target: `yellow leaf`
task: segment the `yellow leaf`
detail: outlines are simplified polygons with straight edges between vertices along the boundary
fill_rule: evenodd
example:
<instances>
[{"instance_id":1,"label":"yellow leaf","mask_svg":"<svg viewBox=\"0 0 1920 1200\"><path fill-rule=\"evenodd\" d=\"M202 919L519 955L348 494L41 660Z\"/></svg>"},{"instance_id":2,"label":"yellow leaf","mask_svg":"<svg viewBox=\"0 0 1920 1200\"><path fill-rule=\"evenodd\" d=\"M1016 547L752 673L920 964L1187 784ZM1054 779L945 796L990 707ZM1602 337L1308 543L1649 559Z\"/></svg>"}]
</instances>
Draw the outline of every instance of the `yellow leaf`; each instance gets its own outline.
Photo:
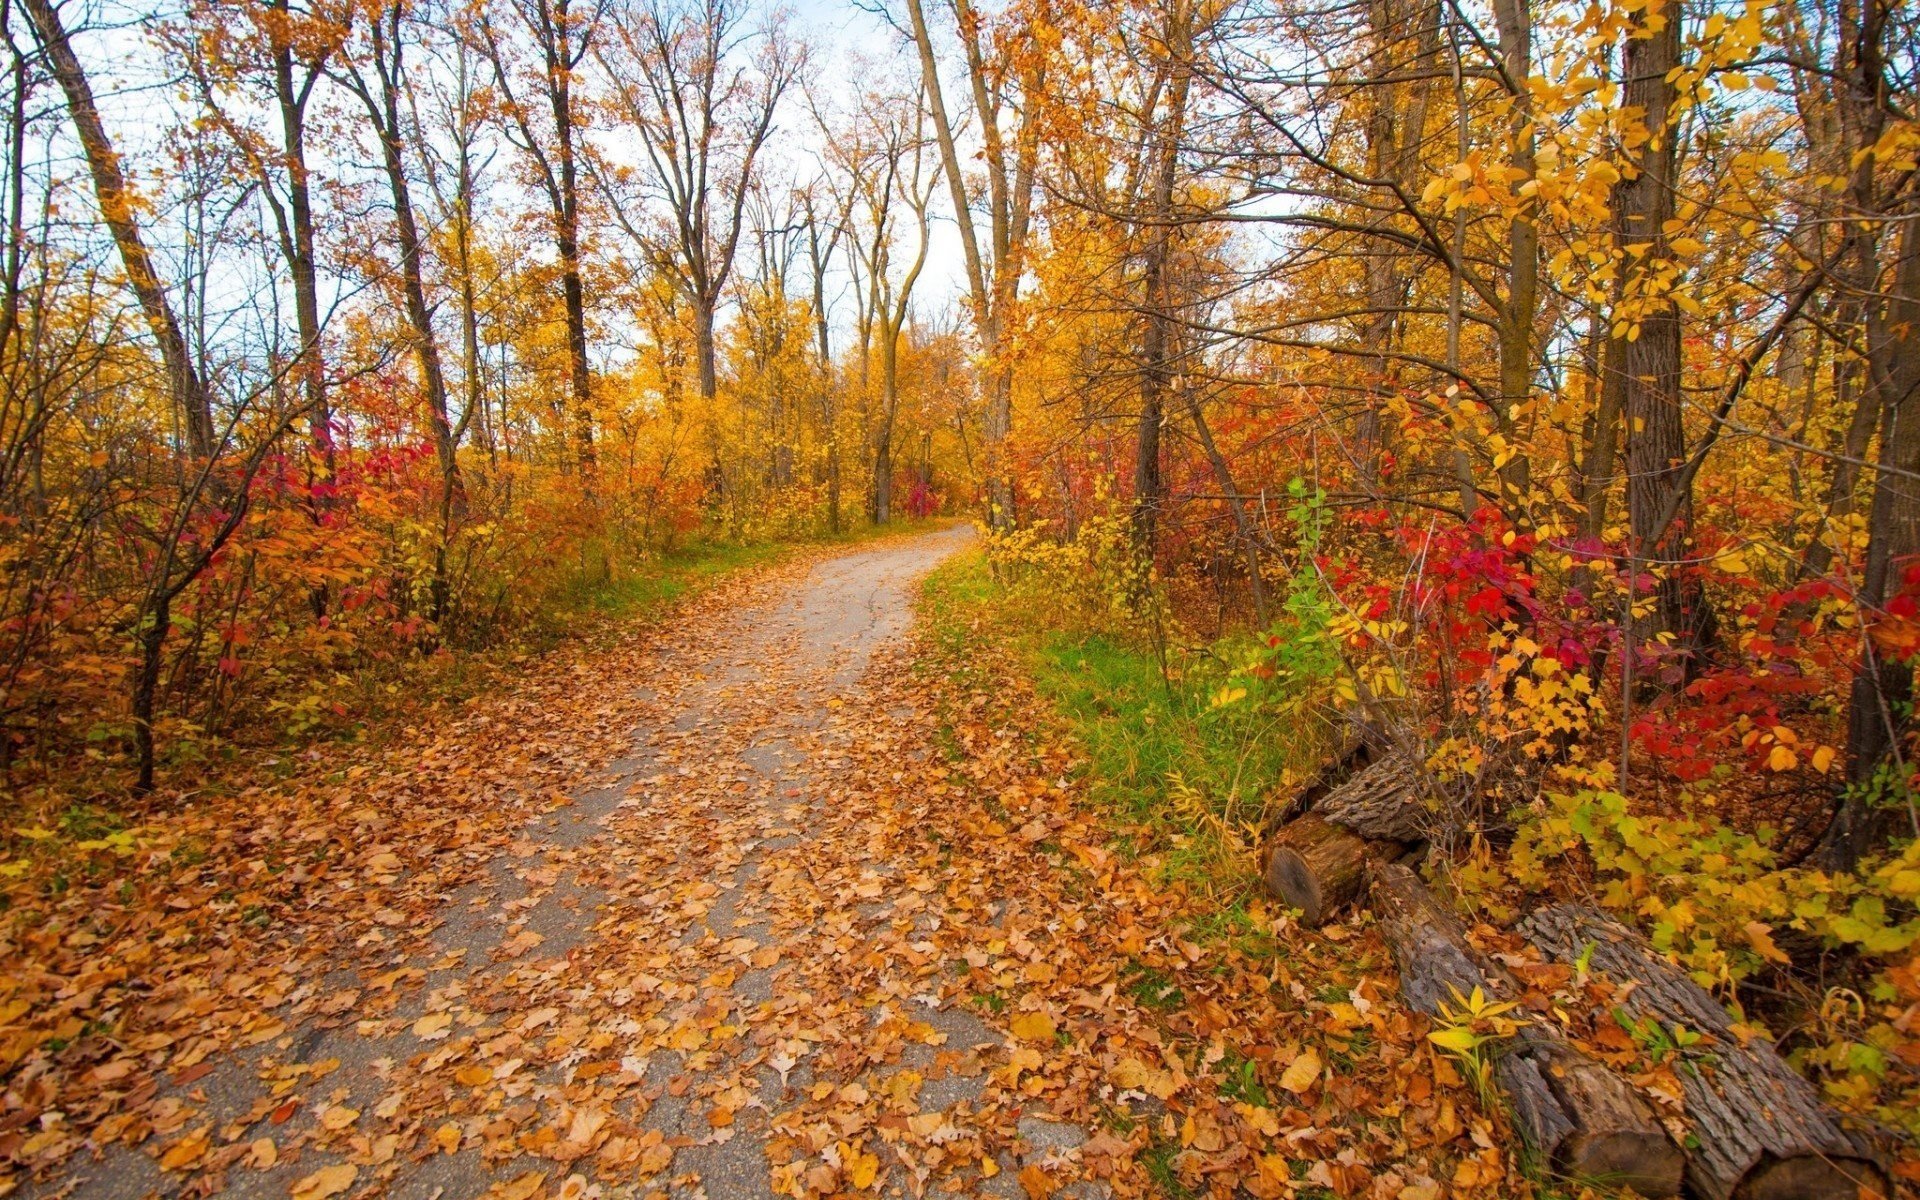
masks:
<instances>
[{"instance_id":1,"label":"yellow leaf","mask_svg":"<svg viewBox=\"0 0 1920 1200\"><path fill-rule=\"evenodd\" d=\"M1826 773L1831 767L1837 755L1836 750L1830 746L1823 745L1816 748L1811 755L1811 764L1817 772Z\"/></svg>"},{"instance_id":2,"label":"yellow leaf","mask_svg":"<svg viewBox=\"0 0 1920 1200\"><path fill-rule=\"evenodd\" d=\"M1318 1079L1321 1071L1321 1063L1314 1051L1306 1049L1286 1069L1281 1076L1280 1086L1297 1095L1307 1093Z\"/></svg>"},{"instance_id":3,"label":"yellow leaf","mask_svg":"<svg viewBox=\"0 0 1920 1200\"><path fill-rule=\"evenodd\" d=\"M864 1190L872 1187L878 1175L879 1161L876 1155L862 1152L854 1154L847 1165L847 1178L854 1188Z\"/></svg>"},{"instance_id":4,"label":"yellow leaf","mask_svg":"<svg viewBox=\"0 0 1920 1200\"><path fill-rule=\"evenodd\" d=\"M320 1116L320 1124L329 1131L337 1131L345 1128L353 1123L359 1115L359 1110L339 1105L334 1105L324 1110Z\"/></svg>"},{"instance_id":5,"label":"yellow leaf","mask_svg":"<svg viewBox=\"0 0 1920 1200\"><path fill-rule=\"evenodd\" d=\"M1039 1012L1021 1013L1013 1019L1010 1026L1013 1034L1022 1040L1040 1042L1051 1040L1056 1035L1057 1025L1049 1015Z\"/></svg>"},{"instance_id":6,"label":"yellow leaf","mask_svg":"<svg viewBox=\"0 0 1920 1200\"><path fill-rule=\"evenodd\" d=\"M414 1035L424 1040L439 1040L449 1035L452 1018L450 1013L440 1012L424 1015L414 1022L412 1029Z\"/></svg>"},{"instance_id":7,"label":"yellow leaf","mask_svg":"<svg viewBox=\"0 0 1920 1200\"><path fill-rule=\"evenodd\" d=\"M160 1158L160 1165L164 1170L175 1171L187 1169L203 1157L210 1145L207 1129L203 1128L173 1144Z\"/></svg>"},{"instance_id":8,"label":"yellow leaf","mask_svg":"<svg viewBox=\"0 0 1920 1200\"><path fill-rule=\"evenodd\" d=\"M462 1142L462 1134L458 1125L448 1121L436 1129L433 1135L433 1140L443 1153L450 1154L457 1152Z\"/></svg>"},{"instance_id":9,"label":"yellow leaf","mask_svg":"<svg viewBox=\"0 0 1920 1200\"><path fill-rule=\"evenodd\" d=\"M1018 1181L1030 1200L1046 1200L1056 1191L1056 1186L1050 1177L1038 1163L1029 1163L1019 1172Z\"/></svg>"},{"instance_id":10,"label":"yellow leaf","mask_svg":"<svg viewBox=\"0 0 1920 1200\"><path fill-rule=\"evenodd\" d=\"M487 1200L529 1200L540 1192L547 1172L541 1171L526 1173L509 1182L497 1183L486 1193Z\"/></svg>"},{"instance_id":11,"label":"yellow leaf","mask_svg":"<svg viewBox=\"0 0 1920 1200\"><path fill-rule=\"evenodd\" d=\"M1782 951L1772 939L1770 927L1761 921L1748 921L1744 927L1744 931L1750 944L1756 952L1769 961L1783 964L1790 963L1791 959Z\"/></svg>"},{"instance_id":12,"label":"yellow leaf","mask_svg":"<svg viewBox=\"0 0 1920 1200\"><path fill-rule=\"evenodd\" d=\"M1793 750L1783 745L1776 745L1771 752L1768 759L1768 767L1775 772L1784 772L1794 769L1798 764L1798 758Z\"/></svg>"},{"instance_id":13,"label":"yellow leaf","mask_svg":"<svg viewBox=\"0 0 1920 1200\"><path fill-rule=\"evenodd\" d=\"M358 1168L350 1164L337 1164L321 1168L302 1178L293 1185L292 1200L321 1200L344 1193L352 1186L357 1176Z\"/></svg>"}]
</instances>

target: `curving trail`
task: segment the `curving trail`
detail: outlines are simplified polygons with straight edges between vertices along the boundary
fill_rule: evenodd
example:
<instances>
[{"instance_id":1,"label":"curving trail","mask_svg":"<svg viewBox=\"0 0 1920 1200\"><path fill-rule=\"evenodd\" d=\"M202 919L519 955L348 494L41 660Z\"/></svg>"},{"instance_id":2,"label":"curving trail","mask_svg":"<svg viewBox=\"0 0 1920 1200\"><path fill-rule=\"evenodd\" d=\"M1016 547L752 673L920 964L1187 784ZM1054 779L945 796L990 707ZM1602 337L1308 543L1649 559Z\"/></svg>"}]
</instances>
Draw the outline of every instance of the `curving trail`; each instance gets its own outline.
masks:
<instances>
[{"instance_id":1,"label":"curving trail","mask_svg":"<svg viewBox=\"0 0 1920 1200\"><path fill-rule=\"evenodd\" d=\"M876 685L871 667L910 628L915 581L973 535L959 528L822 560L791 590L672 634L640 679L642 720L628 752L587 787L528 822L474 878L407 923L432 932L366 968L338 968L313 990L327 997L277 1042L231 1055L155 1102L184 1108L209 1145L197 1173L165 1169L164 1139L75 1162L42 1193L107 1198L211 1192L310 1198L375 1193L414 1198L652 1195L734 1197L876 1189L881 1194L1022 1194L1018 1172L1031 1162L1065 1176L1089 1133L1048 1113L984 1100L990 1073L1010 1043L944 991L931 937L948 920L916 833L893 804L904 770L931 758L930 716ZM363 998L390 995L398 1001L357 1021Z\"/></svg>"}]
</instances>

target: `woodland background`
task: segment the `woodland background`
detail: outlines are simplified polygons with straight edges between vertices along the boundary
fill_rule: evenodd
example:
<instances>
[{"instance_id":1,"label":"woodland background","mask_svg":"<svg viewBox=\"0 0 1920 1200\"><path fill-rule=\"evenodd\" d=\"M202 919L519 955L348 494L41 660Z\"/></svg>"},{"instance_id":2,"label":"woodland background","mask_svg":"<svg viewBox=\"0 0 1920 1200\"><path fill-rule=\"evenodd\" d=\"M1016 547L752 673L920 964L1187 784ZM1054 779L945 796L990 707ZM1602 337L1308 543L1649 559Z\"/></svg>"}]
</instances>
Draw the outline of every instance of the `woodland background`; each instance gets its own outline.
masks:
<instances>
[{"instance_id":1,"label":"woodland background","mask_svg":"<svg viewBox=\"0 0 1920 1200\"><path fill-rule=\"evenodd\" d=\"M1182 743L1149 788L1228 848L1258 840L1268 798L1365 723L1409 741L1459 810L1447 860L1460 893L1492 914L1575 885L1632 919L1731 1002L1756 1004L1841 1105L1912 1122L1920 845L1912 785L1912 656L1920 647L1920 32L1913 9L1881 0L1446 0L923 3L880 9L892 37L853 81L830 75L784 16L729 0L247 0L154 11L6 0L0 338L0 723L15 858L212 779L232 758L354 733L384 696L553 635L573 606L691 545L805 536L940 511L981 517L1002 595L1131 655Z\"/></svg>"}]
</instances>

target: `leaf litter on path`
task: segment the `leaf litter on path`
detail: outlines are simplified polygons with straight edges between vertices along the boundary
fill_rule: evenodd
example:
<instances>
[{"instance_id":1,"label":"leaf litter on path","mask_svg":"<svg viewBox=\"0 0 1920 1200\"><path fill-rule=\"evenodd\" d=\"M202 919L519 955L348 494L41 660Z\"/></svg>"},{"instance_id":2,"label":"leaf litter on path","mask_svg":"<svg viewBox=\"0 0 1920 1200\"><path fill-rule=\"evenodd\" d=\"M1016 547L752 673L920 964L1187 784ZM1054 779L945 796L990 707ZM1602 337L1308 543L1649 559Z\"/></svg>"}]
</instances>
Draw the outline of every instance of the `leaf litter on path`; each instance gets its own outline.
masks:
<instances>
[{"instance_id":1,"label":"leaf litter on path","mask_svg":"<svg viewBox=\"0 0 1920 1200\"><path fill-rule=\"evenodd\" d=\"M1256 910L1245 937L1205 937L1206 903L1122 852L1121 830L1079 802L1068 747L1047 743L1041 705L1003 663L992 689L957 690L932 649L906 640L913 580L964 539L950 532L741 578L695 600L663 628L556 657L507 694L365 760L184 808L120 878L8 913L6 990L0 1152L34 1188L101 1194L612 1196L1249 1194L1429 1197L1451 1190L1509 1196L1525 1189L1414 1020L1390 1002L1390 965L1369 935L1336 945Z\"/></svg>"}]
</instances>

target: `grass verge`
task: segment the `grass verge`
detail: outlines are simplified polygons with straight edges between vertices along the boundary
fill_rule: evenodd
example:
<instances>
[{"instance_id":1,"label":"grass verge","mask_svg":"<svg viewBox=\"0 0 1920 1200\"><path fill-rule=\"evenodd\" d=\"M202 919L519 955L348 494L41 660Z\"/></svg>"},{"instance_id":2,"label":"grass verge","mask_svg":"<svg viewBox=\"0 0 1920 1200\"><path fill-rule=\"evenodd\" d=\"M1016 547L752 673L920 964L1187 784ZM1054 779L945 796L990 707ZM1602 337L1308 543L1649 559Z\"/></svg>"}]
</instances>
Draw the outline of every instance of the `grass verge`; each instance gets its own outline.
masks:
<instances>
[{"instance_id":1,"label":"grass verge","mask_svg":"<svg viewBox=\"0 0 1920 1200\"><path fill-rule=\"evenodd\" d=\"M1085 756L1084 781L1090 798L1148 831L1160 845L1134 848L1163 855L1169 874L1221 884L1246 882L1268 799L1290 770L1318 755L1318 744L1277 728L1245 707L1217 709L1209 698L1225 676L1228 647L1205 647L1170 655L1166 674L1150 648L1120 632L1072 627L1046 597L994 581L984 553L976 550L949 560L929 576L924 588L923 621L961 687L984 684L984 651L1007 654L1047 701Z\"/></svg>"}]
</instances>

